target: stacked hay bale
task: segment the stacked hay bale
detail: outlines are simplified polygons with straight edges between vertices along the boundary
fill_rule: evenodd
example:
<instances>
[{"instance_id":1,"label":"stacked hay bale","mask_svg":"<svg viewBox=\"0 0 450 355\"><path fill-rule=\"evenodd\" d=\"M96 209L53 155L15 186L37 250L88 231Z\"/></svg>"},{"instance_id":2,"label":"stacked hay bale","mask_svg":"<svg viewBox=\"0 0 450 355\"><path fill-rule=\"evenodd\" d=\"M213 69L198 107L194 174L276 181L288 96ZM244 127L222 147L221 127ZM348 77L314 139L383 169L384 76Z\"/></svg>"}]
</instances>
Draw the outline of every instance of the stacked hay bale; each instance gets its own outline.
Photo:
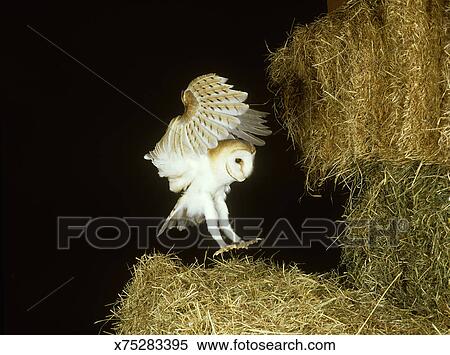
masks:
<instances>
[{"instance_id":1,"label":"stacked hay bale","mask_svg":"<svg viewBox=\"0 0 450 355\"><path fill-rule=\"evenodd\" d=\"M335 275L321 276L307 275L294 266L278 266L270 262L245 258L232 258L225 261L216 261L214 266L207 268L203 265L184 266L175 256L157 255L143 256L134 267L133 277L126 287L120 300L114 309L114 331L119 334L283 334L287 333L306 334L432 334L447 332L446 325L414 314L410 311L391 306L385 300L359 290L344 290Z\"/></svg>"},{"instance_id":2,"label":"stacked hay bale","mask_svg":"<svg viewBox=\"0 0 450 355\"><path fill-rule=\"evenodd\" d=\"M312 189L320 187L325 180L331 178L350 187L353 192L346 210L348 228L340 240L343 246L343 261L353 282L362 290L380 295L387 290L386 297L395 305L409 308L420 314L450 321L450 59L449 1L444 0L351 0L338 10L308 26L296 28L285 47L272 54L269 70L271 85L277 96L276 109L283 120L293 141L298 146L307 175L307 186Z\"/></svg>"}]
</instances>

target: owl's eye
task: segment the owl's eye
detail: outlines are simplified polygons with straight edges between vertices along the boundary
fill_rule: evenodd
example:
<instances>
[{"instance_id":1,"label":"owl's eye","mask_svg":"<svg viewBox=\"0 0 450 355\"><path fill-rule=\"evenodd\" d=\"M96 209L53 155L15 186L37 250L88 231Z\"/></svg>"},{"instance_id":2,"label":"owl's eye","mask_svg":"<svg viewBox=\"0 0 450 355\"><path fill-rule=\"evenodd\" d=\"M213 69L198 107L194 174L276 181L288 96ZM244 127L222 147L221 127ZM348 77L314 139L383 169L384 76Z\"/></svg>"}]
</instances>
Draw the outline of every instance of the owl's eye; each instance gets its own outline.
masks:
<instances>
[{"instance_id":1,"label":"owl's eye","mask_svg":"<svg viewBox=\"0 0 450 355\"><path fill-rule=\"evenodd\" d=\"M237 164L241 164L242 163L242 159L240 158L236 158L235 161Z\"/></svg>"}]
</instances>

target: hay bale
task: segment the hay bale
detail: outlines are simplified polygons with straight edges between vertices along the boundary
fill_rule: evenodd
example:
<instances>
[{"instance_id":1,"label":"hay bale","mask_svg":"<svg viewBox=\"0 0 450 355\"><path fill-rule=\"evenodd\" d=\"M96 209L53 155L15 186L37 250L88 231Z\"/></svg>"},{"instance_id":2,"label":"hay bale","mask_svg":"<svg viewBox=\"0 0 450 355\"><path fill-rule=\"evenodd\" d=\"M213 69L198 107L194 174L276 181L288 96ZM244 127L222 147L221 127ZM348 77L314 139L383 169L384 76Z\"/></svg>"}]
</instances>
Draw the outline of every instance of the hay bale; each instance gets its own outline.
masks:
<instances>
[{"instance_id":1,"label":"hay bale","mask_svg":"<svg viewBox=\"0 0 450 355\"><path fill-rule=\"evenodd\" d=\"M360 168L374 161L385 161L399 165L416 161L450 167L450 41L449 20L450 6L448 0L351 0L345 5L310 25L296 28L285 46L271 55L269 70L270 85L276 94L277 102L275 108L281 117L292 139L299 146L302 156L302 162L307 174L307 186L313 188L319 186L327 177L336 176L345 181L360 173Z\"/></svg>"},{"instance_id":2,"label":"hay bale","mask_svg":"<svg viewBox=\"0 0 450 355\"><path fill-rule=\"evenodd\" d=\"M411 308L422 314L436 313L448 320L450 325L450 175L446 168L418 164L414 166L397 167L374 165L371 170L364 170L366 186L349 207L347 217L348 227L340 240L343 246L342 260L356 286L368 292L382 293L400 273L398 284L390 289L386 296L392 302L403 308Z\"/></svg>"},{"instance_id":3,"label":"hay bale","mask_svg":"<svg viewBox=\"0 0 450 355\"><path fill-rule=\"evenodd\" d=\"M372 294L342 288L335 275L307 275L294 266L278 266L271 262L237 257L224 261L217 261L209 269L202 265L184 266L177 257L164 255L144 255L134 267L132 280L128 284L114 310L114 331L119 334L274 334L286 333L307 334L352 334L356 333L377 334L424 334L448 332L448 327L439 321L415 315L409 311L389 305L383 298L374 298Z\"/></svg>"},{"instance_id":4,"label":"hay bale","mask_svg":"<svg viewBox=\"0 0 450 355\"><path fill-rule=\"evenodd\" d=\"M269 75L277 99L276 112L283 119L290 136L299 148L307 177L306 186L311 189L320 187L326 179L332 178L350 187L353 191L346 209L349 227L341 239L344 248L343 259L351 279L365 292L375 292L379 295L398 276L400 282L395 283L386 296L399 307L408 307L422 314L437 314L441 317L449 317L450 289L449 279L450 241L449 217L450 163L450 2L446 0L350 0L342 7L310 25L296 28L286 45L271 56ZM392 231L385 231L385 239L360 226L369 220L372 226L405 219L410 227L404 234L396 235L397 243L387 243L393 239ZM362 242L362 247L355 247L356 242Z\"/></svg>"}]
</instances>

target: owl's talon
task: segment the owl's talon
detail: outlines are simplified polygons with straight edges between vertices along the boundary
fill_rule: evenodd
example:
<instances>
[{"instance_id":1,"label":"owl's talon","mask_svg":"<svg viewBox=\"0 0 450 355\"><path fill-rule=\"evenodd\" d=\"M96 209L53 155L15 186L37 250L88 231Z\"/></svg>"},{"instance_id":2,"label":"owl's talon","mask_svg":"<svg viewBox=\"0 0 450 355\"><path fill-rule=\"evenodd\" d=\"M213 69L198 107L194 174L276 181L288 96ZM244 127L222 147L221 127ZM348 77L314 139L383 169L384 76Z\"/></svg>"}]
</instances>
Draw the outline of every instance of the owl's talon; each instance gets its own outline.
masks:
<instances>
[{"instance_id":1,"label":"owl's talon","mask_svg":"<svg viewBox=\"0 0 450 355\"><path fill-rule=\"evenodd\" d=\"M249 246L256 243L261 240L261 238L257 238L249 241L244 241L237 243L232 244L222 247L213 254L213 257L217 257L217 256L235 249L248 249Z\"/></svg>"}]
</instances>

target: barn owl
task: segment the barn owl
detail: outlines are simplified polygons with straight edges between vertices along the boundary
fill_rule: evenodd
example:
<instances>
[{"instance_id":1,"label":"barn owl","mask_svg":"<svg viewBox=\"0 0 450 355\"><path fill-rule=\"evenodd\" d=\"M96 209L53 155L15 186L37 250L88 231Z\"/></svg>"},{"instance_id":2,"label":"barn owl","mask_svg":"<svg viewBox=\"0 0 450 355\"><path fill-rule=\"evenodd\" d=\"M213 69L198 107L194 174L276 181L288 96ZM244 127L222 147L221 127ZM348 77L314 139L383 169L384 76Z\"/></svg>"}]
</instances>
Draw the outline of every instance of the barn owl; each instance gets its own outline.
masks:
<instances>
[{"instance_id":1,"label":"barn owl","mask_svg":"<svg viewBox=\"0 0 450 355\"><path fill-rule=\"evenodd\" d=\"M167 228L184 229L188 223L198 224L205 220L210 234L222 250L241 244L246 245L230 226L229 213L225 200L233 182L242 182L252 174L256 150L254 145L265 145L264 141L255 135L266 136L272 133L264 124L267 113L250 109L248 104L244 103L248 93L231 89L232 85L226 84L227 79L214 74L207 74L194 79L182 93L181 98L184 105L184 113L172 119L164 135L155 148L143 157L150 161L158 168L159 176L168 178L170 191L182 194L173 209L158 232L158 236ZM232 242L228 246L224 239L224 236Z\"/></svg>"}]
</instances>

